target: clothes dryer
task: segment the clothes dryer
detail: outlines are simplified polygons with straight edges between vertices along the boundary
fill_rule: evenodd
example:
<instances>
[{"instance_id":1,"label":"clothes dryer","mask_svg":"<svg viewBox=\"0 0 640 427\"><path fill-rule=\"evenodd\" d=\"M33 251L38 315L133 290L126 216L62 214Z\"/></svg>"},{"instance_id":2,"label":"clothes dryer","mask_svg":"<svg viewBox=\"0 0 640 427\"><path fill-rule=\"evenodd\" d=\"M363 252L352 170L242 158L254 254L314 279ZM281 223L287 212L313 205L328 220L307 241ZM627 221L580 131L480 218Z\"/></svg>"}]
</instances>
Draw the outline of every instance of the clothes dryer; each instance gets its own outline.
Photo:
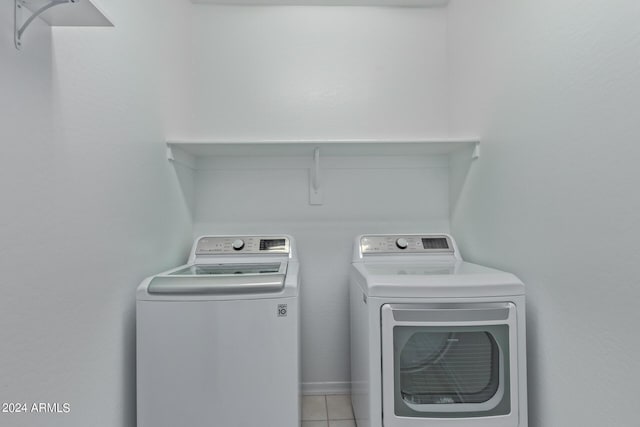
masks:
<instances>
[{"instance_id":1,"label":"clothes dryer","mask_svg":"<svg viewBox=\"0 0 640 427\"><path fill-rule=\"evenodd\" d=\"M213 426L238 427L256 426L275 427L298 427L300 423L299 387L300 382L299 311L299 268L293 239L289 236L204 236L196 240L187 264L146 279L139 286L137 292L137 426L142 427L209 427Z\"/></svg>"},{"instance_id":2,"label":"clothes dryer","mask_svg":"<svg viewBox=\"0 0 640 427\"><path fill-rule=\"evenodd\" d=\"M525 326L525 296L523 283L512 274L462 261L453 237L446 234L428 235L364 235L356 238L350 280L352 403L358 427L527 427L527 416Z\"/></svg>"}]
</instances>

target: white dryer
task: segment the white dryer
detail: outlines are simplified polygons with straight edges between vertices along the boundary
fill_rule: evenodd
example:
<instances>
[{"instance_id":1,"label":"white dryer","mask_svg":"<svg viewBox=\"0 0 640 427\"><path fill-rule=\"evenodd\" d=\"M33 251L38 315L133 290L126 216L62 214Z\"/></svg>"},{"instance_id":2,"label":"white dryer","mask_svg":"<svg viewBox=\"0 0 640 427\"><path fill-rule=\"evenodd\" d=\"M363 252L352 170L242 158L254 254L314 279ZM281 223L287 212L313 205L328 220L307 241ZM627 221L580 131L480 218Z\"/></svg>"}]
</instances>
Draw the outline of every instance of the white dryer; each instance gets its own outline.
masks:
<instances>
[{"instance_id":1,"label":"white dryer","mask_svg":"<svg viewBox=\"0 0 640 427\"><path fill-rule=\"evenodd\" d=\"M146 279L138 287L136 308L137 328L137 427L209 427L213 426L236 427L258 426L273 427L298 427L300 423L299 395L300 381L299 316L299 267L293 240L290 236L206 236L196 239L187 264Z\"/></svg>"},{"instance_id":2,"label":"white dryer","mask_svg":"<svg viewBox=\"0 0 640 427\"><path fill-rule=\"evenodd\" d=\"M358 427L527 427L527 412L524 284L514 275L463 261L452 237L446 234L430 235L367 235L356 238L350 281L352 403Z\"/></svg>"}]
</instances>

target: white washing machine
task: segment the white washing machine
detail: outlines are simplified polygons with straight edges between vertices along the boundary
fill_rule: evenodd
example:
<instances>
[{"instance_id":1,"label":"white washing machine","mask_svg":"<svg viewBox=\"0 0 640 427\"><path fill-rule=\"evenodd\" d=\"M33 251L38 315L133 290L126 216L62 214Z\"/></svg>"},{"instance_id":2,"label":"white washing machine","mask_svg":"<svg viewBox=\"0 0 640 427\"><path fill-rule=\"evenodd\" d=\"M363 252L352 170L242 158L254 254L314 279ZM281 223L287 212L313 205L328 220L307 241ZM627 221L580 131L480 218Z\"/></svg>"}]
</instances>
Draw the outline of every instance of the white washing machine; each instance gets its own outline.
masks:
<instances>
[{"instance_id":1,"label":"white washing machine","mask_svg":"<svg viewBox=\"0 0 640 427\"><path fill-rule=\"evenodd\" d=\"M300 385L299 310L299 267L293 240L290 236L206 236L196 239L187 264L144 280L137 289L137 427L209 427L213 426L236 427L258 426L273 427L298 427L300 423L299 389Z\"/></svg>"},{"instance_id":2,"label":"white washing machine","mask_svg":"<svg viewBox=\"0 0 640 427\"><path fill-rule=\"evenodd\" d=\"M527 427L527 412L524 284L514 275L463 261L452 237L444 234L430 235L367 235L356 238L350 281L352 403L358 427Z\"/></svg>"}]
</instances>

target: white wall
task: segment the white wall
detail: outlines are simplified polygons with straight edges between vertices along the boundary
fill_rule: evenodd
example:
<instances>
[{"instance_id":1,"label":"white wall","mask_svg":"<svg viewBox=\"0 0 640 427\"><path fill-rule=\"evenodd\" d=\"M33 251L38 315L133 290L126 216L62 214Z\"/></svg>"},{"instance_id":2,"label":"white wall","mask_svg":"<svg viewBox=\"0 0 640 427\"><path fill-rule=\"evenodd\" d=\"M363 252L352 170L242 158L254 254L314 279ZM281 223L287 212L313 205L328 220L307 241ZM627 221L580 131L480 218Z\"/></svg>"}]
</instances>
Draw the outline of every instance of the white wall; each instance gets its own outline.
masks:
<instances>
[{"instance_id":1,"label":"white wall","mask_svg":"<svg viewBox=\"0 0 640 427\"><path fill-rule=\"evenodd\" d=\"M340 138L408 138L442 134L447 131L446 54L446 9L331 7L233 7L194 5L191 48L193 52L188 79L192 89L192 101L187 128L174 128L177 137L210 138Z\"/></svg>"},{"instance_id":2,"label":"white wall","mask_svg":"<svg viewBox=\"0 0 640 427\"><path fill-rule=\"evenodd\" d=\"M167 115L180 119L170 103L180 99L165 82L182 73L172 65L178 56L179 18L184 8L174 2L112 0L103 4L117 26L113 29L76 28L56 29L52 42L50 29L36 20L25 34L21 53L13 48L13 1L0 3L0 138L3 154L0 158L0 326L0 402L69 402L72 408L70 414L0 414L0 426L135 426L135 381L134 290L142 277L183 261L190 243L191 221L172 168L166 161L163 144Z\"/></svg>"},{"instance_id":3,"label":"white wall","mask_svg":"<svg viewBox=\"0 0 640 427\"><path fill-rule=\"evenodd\" d=\"M595 0L563 1L453 0L449 8L449 42L451 81L451 129L482 134L482 158L473 165L452 211L452 228L466 259L514 271L527 285L530 422L531 427L578 426L604 426L630 427L638 425L637 397L640 380L639 352L640 248L638 173L640 121L640 27L637 22L640 6L637 1L604 2Z\"/></svg>"}]
</instances>

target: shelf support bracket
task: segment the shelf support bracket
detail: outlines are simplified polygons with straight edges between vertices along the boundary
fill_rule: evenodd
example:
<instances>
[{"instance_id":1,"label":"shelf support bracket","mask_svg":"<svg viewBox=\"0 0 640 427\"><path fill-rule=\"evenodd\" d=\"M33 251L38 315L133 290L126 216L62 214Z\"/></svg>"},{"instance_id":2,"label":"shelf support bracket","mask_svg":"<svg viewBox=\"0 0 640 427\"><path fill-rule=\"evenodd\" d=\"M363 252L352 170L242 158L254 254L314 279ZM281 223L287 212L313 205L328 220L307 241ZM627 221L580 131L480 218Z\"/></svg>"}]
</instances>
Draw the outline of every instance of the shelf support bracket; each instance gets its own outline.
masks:
<instances>
[{"instance_id":1,"label":"shelf support bracket","mask_svg":"<svg viewBox=\"0 0 640 427\"><path fill-rule=\"evenodd\" d=\"M480 156L480 143L478 142L477 141L474 145L472 156L472 160L475 160L479 158Z\"/></svg>"},{"instance_id":2,"label":"shelf support bracket","mask_svg":"<svg viewBox=\"0 0 640 427\"><path fill-rule=\"evenodd\" d=\"M32 12L32 13L27 19L20 23L22 20L22 16L24 12L24 9L28 9L25 0L14 0L14 41L16 49L20 50L22 45L22 37L26 29L32 22L36 18L48 9L58 5L70 3L76 3L80 0L51 0L38 9Z\"/></svg>"},{"instance_id":3,"label":"shelf support bracket","mask_svg":"<svg viewBox=\"0 0 640 427\"><path fill-rule=\"evenodd\" d=\"M178 148L172 147L169 143L166 148L166 156L168 161L174 165L180 165L188 168L194 171L197 167L196 162L196 158L192 155Z\"/></svg>"},{"instance_id":4,"label":"shelf support bracket","mask_svg":"<svg viewBox=\"0 0 640 427\"><path fill-rule=\"evenodd\" d=\"M309 183L309 201L310 205L323 205L323 195L321 190L320 181L320 150L318 146L314 150L313 158L313 162L312 166L310 170Z\"/></svg>"},{"instance_id":5,"label":"shelf support bracket","mask_svg":"<svg viewBox=\"0 0 640 427\"><path fill-rule=\"evenodd\" d=\"M175 161L175 157L173 149L171 146L167 146L166 149L166 155L167 159L169 162L173 162Z\"/></svg>"}]
</instances>

